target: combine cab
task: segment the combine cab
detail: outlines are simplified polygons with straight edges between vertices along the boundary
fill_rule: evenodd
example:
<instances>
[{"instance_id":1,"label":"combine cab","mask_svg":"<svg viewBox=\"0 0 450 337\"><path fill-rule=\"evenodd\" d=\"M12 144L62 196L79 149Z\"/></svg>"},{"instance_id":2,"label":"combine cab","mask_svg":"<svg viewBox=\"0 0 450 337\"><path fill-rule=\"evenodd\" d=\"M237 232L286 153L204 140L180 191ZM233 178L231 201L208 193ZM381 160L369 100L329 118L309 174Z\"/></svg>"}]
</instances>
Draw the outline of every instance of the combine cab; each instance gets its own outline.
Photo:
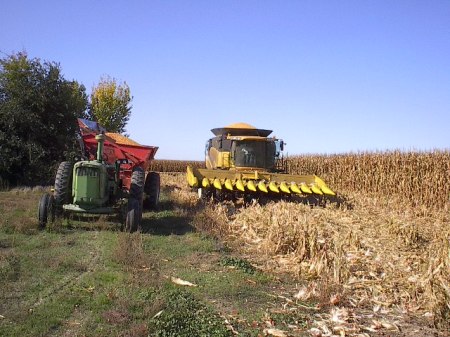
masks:
<instances>
[{"instance_id":1,"label":"combine cab","mask_svg":"<svg viewBox=\"0 0 450 337\"><path fill-rule=\"evenodd\" d=\"M206 169L199 169L187 166L187 182L193 188L198 188L199 198L215 197L219 199L223 198L241 196L252 199L266 194L270 198L279 197L288 197L302 195L320 195L335 196L334 192L326 186L325 182L315 175L293 175L287 174L286 162L283 160L282 153L285 143L280 139L267 137L273 132L271 130L259 129L244 123L236 123L223 128L217 128L211 130L215 136L207 141L205 152L206 158Z\"/></svg>"},{"instance_id":2,"label":"combine cab","mask_svg":"<svg viewBox=\"0 0 450 337\"><path fill-rule=\"evenodd\" d=\"M59 165L56 176L53 194L46 194L40 199L38 215L40 226L43 227L57 216L67 213L106 214L120 213L124 215L124 230L131 232L139 230L143 208L154 208L158 205L160 184L159 174L155 172L146 172L156 152L158 147L140 145L126 137L115 133L107 133L102 126L95 122L79 119L82 154L85 159L75 163L63 162Z\"/></svg>"}]
</instances>

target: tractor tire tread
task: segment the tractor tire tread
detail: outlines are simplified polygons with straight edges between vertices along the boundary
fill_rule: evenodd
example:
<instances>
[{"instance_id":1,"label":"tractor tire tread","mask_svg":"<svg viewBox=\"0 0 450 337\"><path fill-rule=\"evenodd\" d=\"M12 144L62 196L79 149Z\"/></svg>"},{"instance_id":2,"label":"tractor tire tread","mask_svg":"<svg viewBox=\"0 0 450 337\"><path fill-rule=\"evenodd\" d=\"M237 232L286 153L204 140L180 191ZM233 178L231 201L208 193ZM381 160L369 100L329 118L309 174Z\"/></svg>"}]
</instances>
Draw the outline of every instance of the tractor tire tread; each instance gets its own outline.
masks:
<instances>
[{"instance_id":1,"label":"tractor tire tread","mask_svg":"<svg viewBox=\"0 0 450 337\"><path fill-rule=\"evenodd\" d=\"M140 224L142 216L141 202L137 199L133 198L129 198L127 207L128 209L125 222L125 231L131 233L138 231L140 228Z\"/></svg>"},{"instance_id":2,"label":"tractor tire tread","mask_svg":"<svg viewBox=\"0 0 450 337\"><path fill-rule=\"evenodd\" d=\"M146 197L144 201L144 207L147 209L153 209L153 210L157 208L159 202L160 190L160 176L158 172L152 172L154 171L147 173L147 179L146 177L144 192L146 193Z\"/></svg>"},{"instance_id":3,"label":"tractor tire tread","mask_svg":"<svg viewBox=\"0 0 450 337\"><path fill-rule=\"evenodd\" d=\"M73 166L72 162L65 161L61 162L58 168L55 180L54 194L55 202L56 206L60 207L64 204L70 203L71 191L72 170Z\"/></svg>"},{"instance_id":4,"label":"tractor tire tread","mask_svg":"<svg viewBox=\"0 0 450 337\"><path fill-rule=\"evenodd\" d=\"M141 200L143 196L145 180L145 173L143 169L139 167L138 167L133 170L131 178L130 192L129 193L131 198L134 198L138 200Z\"/></svg>"}]
</instances>

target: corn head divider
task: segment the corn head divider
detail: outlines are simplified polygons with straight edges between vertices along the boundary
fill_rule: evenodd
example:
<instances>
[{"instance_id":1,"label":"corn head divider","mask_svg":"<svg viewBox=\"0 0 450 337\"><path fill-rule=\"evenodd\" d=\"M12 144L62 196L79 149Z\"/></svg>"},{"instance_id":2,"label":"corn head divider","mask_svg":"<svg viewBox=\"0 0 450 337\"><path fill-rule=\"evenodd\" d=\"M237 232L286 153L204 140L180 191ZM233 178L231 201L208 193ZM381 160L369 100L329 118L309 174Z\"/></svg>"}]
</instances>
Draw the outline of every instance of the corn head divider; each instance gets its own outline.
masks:
<instances>
[{"instance_id":1,"label":"corn head divider","mask_svg":"<svg viewBox=\"0 0 450 337\"><path fill-rule=\"evenodd\" d=\"M259 129L244 123L236 123L223 128L211 129L216 137L209 139L206 144L205 159L206 169L187 167L186 176L189 187L198 189L199 197L203 198L209 194L222 194L251 196L264 195L276 197L301 195L334 196L335 194L325 183L322 179L314 175L292 175L286 173L287 169L282 154L285 143L280 139L269 137L271 130Z\"/></svg>"}]
</instances>

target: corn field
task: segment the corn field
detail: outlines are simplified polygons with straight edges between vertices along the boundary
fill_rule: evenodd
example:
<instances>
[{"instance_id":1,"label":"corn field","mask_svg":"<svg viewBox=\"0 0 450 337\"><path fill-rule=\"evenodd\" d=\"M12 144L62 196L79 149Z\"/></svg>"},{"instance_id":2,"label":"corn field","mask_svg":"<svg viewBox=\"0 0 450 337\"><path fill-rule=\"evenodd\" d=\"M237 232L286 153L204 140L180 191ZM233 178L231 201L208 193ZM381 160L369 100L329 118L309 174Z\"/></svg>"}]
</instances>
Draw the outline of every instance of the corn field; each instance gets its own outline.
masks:
<instances>
[{"instance_id":1,"label":"corn field","mask_svg":"<svg viewBox=\"0 0 450 337\"><path fill-rule=\"evenodd\" d=\"M193 161L171 160L154 160L151 164L149 169L150 171L165 172L186 172L186 167L189 165L193 167L200 168L204 168L205 166L204 162L200 161Z\"/></svg>"},{"instance_id":2,"label":"corn field","mask_svg":"<svg viewBox=\"0 0 450 337\"><path fill-rule=\"evenodd\" d=\"M396 197L408 202L413 207L432 209L448 209L450 200L450 151L436 151L429 152L371 152L335 155L315 155L295 156L288 159L288 171L293 174L314 174L320 177L335 191L339 193L348 192L362 192L369 195L388 197Z\"/></svg>"}]
</instances>

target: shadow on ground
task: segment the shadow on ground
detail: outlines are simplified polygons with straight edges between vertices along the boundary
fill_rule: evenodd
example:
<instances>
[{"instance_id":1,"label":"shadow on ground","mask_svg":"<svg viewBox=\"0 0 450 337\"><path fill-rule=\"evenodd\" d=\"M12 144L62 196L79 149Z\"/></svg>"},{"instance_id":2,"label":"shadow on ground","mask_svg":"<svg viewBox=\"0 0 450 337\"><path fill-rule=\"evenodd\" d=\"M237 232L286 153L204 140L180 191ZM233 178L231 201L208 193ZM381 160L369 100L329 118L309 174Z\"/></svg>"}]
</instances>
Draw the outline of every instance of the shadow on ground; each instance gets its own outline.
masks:
<instances>
[{"instance_id":1,"label":"shadow on ground","mask_svg":"<svg viewBox=\"0 0 450 337\"><path fill-rule=\"evenodd\" d=\"M233 193L223 192L221 194L213 193L207 196L204 200L207 201L211 201L215 203L220 203L226 201L233 202L235 206L242 208L256 203L263 206L269 203L280 201L290 202L302 204L314 207L325 207L328 205L334 205L337 207L350 210L354 208L353 204L346 196L338 195L333 196L307 195L282 195L284 194L276 195L258 194L246 196L240 196Z\"/></svg>"},{"instance_id":2,"label":"shadow on ground","mask_svg":"<svg viewBox=\"0 0 450 337\"><path fill-rule=\"evenodd\" d=\"M182 212L177 212L175 204L170 201L164 201L160 203L157 212L149 212L145 214L141 224L141 232L145 234L160 235L164 236L167 235L183 235L187 233L195 231L195 229L191 224L192 218L191 216L178 214Z\"/></svg>"}]
</instances>

